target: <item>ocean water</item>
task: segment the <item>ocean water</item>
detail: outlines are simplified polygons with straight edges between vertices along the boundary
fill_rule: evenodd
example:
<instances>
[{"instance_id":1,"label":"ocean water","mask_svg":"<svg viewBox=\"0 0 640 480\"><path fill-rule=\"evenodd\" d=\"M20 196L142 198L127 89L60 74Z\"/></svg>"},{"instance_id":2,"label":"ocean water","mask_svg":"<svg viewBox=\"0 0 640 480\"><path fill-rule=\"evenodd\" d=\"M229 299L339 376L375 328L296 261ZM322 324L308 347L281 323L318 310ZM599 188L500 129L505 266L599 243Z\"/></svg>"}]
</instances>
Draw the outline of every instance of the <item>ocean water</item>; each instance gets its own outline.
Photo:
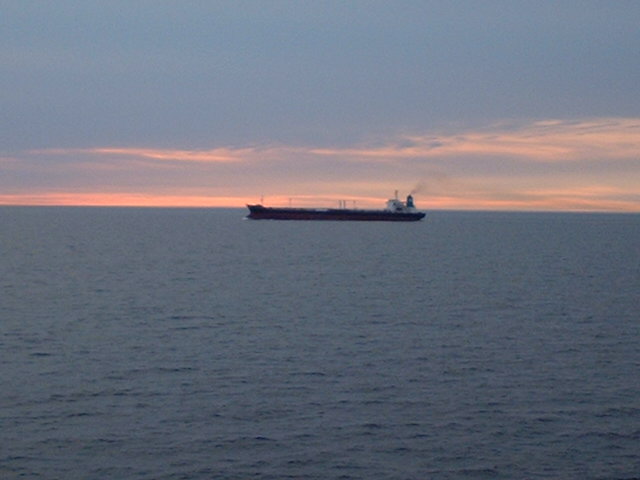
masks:
<instances>
[{"instance_id":1,"label":"ocean water","mask_svg":"<svg viewBox=\"0 0 640 480\"><path fill-rule=\"evenodd\" d=\"M24 208L0 207L0 478L63 479L640 479L640 219L639 215L433 212L420 224L245 221L243 210L195 209Z\"/></svg>"}]
</instances>

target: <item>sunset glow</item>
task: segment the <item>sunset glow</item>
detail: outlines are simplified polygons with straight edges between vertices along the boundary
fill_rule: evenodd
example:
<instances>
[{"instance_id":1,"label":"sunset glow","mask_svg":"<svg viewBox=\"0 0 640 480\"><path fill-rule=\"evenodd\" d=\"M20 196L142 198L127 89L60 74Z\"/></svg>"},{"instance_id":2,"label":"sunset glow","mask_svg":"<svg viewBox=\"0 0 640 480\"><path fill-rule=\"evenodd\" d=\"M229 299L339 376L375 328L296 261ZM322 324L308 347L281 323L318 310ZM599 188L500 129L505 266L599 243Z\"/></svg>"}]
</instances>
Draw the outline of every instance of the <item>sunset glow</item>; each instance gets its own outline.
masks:
<instances>
[{"instance_id":1,"label":"sunset glow","mask_svg":"<svg viewBox=\"0 0 640 480\"><path fill-rule=\"evenodd\" d=\"M625 158L634 159L640 147L640 119L623 118L573 122L547 121L534 122L513 131L511 126L501 125L477 131L463 131L446 134L408 135L400 138L398 143L372 149L316 149L311 152L320 155L347 155L353 157L371 157L386 160L396 158L429 157L441 157L457 155L523 157L536 161L549 162L584 159L586 156L606 158Z\"/></svg>"},{"instance_id":2,"label":"sunset glow","mask_svg":"<svg viewBox=\"0 0 640 480\"><path fill-rule=\"evenodd\" d=\"M335 206L340 201L377 209L397 190L403 195L413 191L421 209L473 209L640 212L640 100L635 79L640 78L637 31L640 9L631 3L575 5L555 2L509 9L489 1L470 9L448 2L407 2L402 9L385 2L288 2L282 8L260 2L154 6L97 4L78 10L74 3L64 0L28 9L18 2L3 11L9 31L0 47L2 61L2 143L0 147L0 205L49 205L239 207L261 201L274 205ZM120 35L105 27L104 18L123 28Z\"/></svg>"},{"instance_id":3,"label":"sunset glow","mask_svg":"<svg viewBox=\"0 0 640 480\"><path fill-rule=\"evenodd\" d=\"M504 124L473 130L463 129L445 134L402 135L377 139L369 146L331 148L299 145L274 145L243 147L220 147L204 150L165 149L132 147L96 147L81 149L46 149L17 152L2 163L6 173L25 174L35 168L45 169L54 159L63 160L57 168L65 174L66 188L13 189L0 195L0 203L7 205L64 205L194 207L241 207L247 203L257 203L262 196L271 205L334 206L342 199L367 208L380 207L393 191L417 191L419 205L426 209L472 209L606 211L640 212L640 198L637 187L640 183L640 119L616 119L606 118L575 121L535 121L528 124ZM617 165L615 171L602 170L599 165ZM339 179L327 174L332 170L341 171ZM167 183L168 168L172 173L172 180Z\"/></svg>"}]
</instances>

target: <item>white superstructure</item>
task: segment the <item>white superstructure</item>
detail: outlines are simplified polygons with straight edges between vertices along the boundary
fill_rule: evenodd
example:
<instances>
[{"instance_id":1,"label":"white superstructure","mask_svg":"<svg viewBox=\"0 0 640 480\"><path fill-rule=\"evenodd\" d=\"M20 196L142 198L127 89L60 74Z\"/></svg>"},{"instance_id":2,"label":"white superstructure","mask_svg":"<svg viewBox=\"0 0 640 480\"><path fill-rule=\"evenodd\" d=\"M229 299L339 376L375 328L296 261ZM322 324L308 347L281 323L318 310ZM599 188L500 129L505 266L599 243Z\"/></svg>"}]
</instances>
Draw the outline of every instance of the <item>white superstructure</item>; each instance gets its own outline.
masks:
<instances>
[{"instance_id":1,"label":"white superstructure","mask_svg":"<svg viewBox=\"0 0 640 480\"><path fill-rule=\"evenodd\" d=\"M403 202L397 198L396 194L396 198L389 199L386 204L386 210L394 212L412 212L416 211L412 195L408 195L405 202Z\"/></svg>"}]
</instances>

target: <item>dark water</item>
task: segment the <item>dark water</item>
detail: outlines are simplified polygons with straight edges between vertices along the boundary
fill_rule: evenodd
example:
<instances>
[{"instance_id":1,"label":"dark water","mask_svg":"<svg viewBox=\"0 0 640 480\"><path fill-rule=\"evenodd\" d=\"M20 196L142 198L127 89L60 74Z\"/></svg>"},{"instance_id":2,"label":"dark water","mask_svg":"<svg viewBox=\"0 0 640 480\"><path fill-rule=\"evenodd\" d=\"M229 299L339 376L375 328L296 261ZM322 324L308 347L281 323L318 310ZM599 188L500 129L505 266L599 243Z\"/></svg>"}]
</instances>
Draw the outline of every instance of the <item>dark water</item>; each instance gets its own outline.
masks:
<instances>
[{"instance_id":1,"label":"dark water","mask_svg":"<svg viewBox=\"0 0 640 480\"><path fill-rule=\"evenodd\" d=\"M241 210L97 209L0 207L0 423L0 478L57 479L423 479L640 479L640 215L434 213L418 224L243 221Z\"/></svg>"}]
</instances>

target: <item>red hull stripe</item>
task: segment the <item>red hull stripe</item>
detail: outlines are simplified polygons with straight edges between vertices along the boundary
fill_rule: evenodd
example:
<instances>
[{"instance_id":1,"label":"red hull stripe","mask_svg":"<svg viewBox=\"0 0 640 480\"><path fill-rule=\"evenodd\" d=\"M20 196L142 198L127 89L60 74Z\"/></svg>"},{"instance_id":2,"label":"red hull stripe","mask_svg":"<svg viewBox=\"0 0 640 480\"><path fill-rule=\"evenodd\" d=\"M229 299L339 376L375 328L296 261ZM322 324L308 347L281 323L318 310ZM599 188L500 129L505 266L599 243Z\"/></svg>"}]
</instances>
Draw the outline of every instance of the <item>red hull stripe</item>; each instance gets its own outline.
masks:
<instances>
[{"instance_id":1,"label":"red hull stripe","mask_svg":"<svg viewBox=\"0 0 640 480\"><path fill-rule=\"evenodd\" d=\"M295 208L274 208L264 207L257 205L248 205L250 212L247 218L259 220L261 219L282 220L325 220L348 221L416 221L423 219L426 213L418 212L396 212L369 210L332 209L322 210Z\"/></svg>"}]
</instances>

